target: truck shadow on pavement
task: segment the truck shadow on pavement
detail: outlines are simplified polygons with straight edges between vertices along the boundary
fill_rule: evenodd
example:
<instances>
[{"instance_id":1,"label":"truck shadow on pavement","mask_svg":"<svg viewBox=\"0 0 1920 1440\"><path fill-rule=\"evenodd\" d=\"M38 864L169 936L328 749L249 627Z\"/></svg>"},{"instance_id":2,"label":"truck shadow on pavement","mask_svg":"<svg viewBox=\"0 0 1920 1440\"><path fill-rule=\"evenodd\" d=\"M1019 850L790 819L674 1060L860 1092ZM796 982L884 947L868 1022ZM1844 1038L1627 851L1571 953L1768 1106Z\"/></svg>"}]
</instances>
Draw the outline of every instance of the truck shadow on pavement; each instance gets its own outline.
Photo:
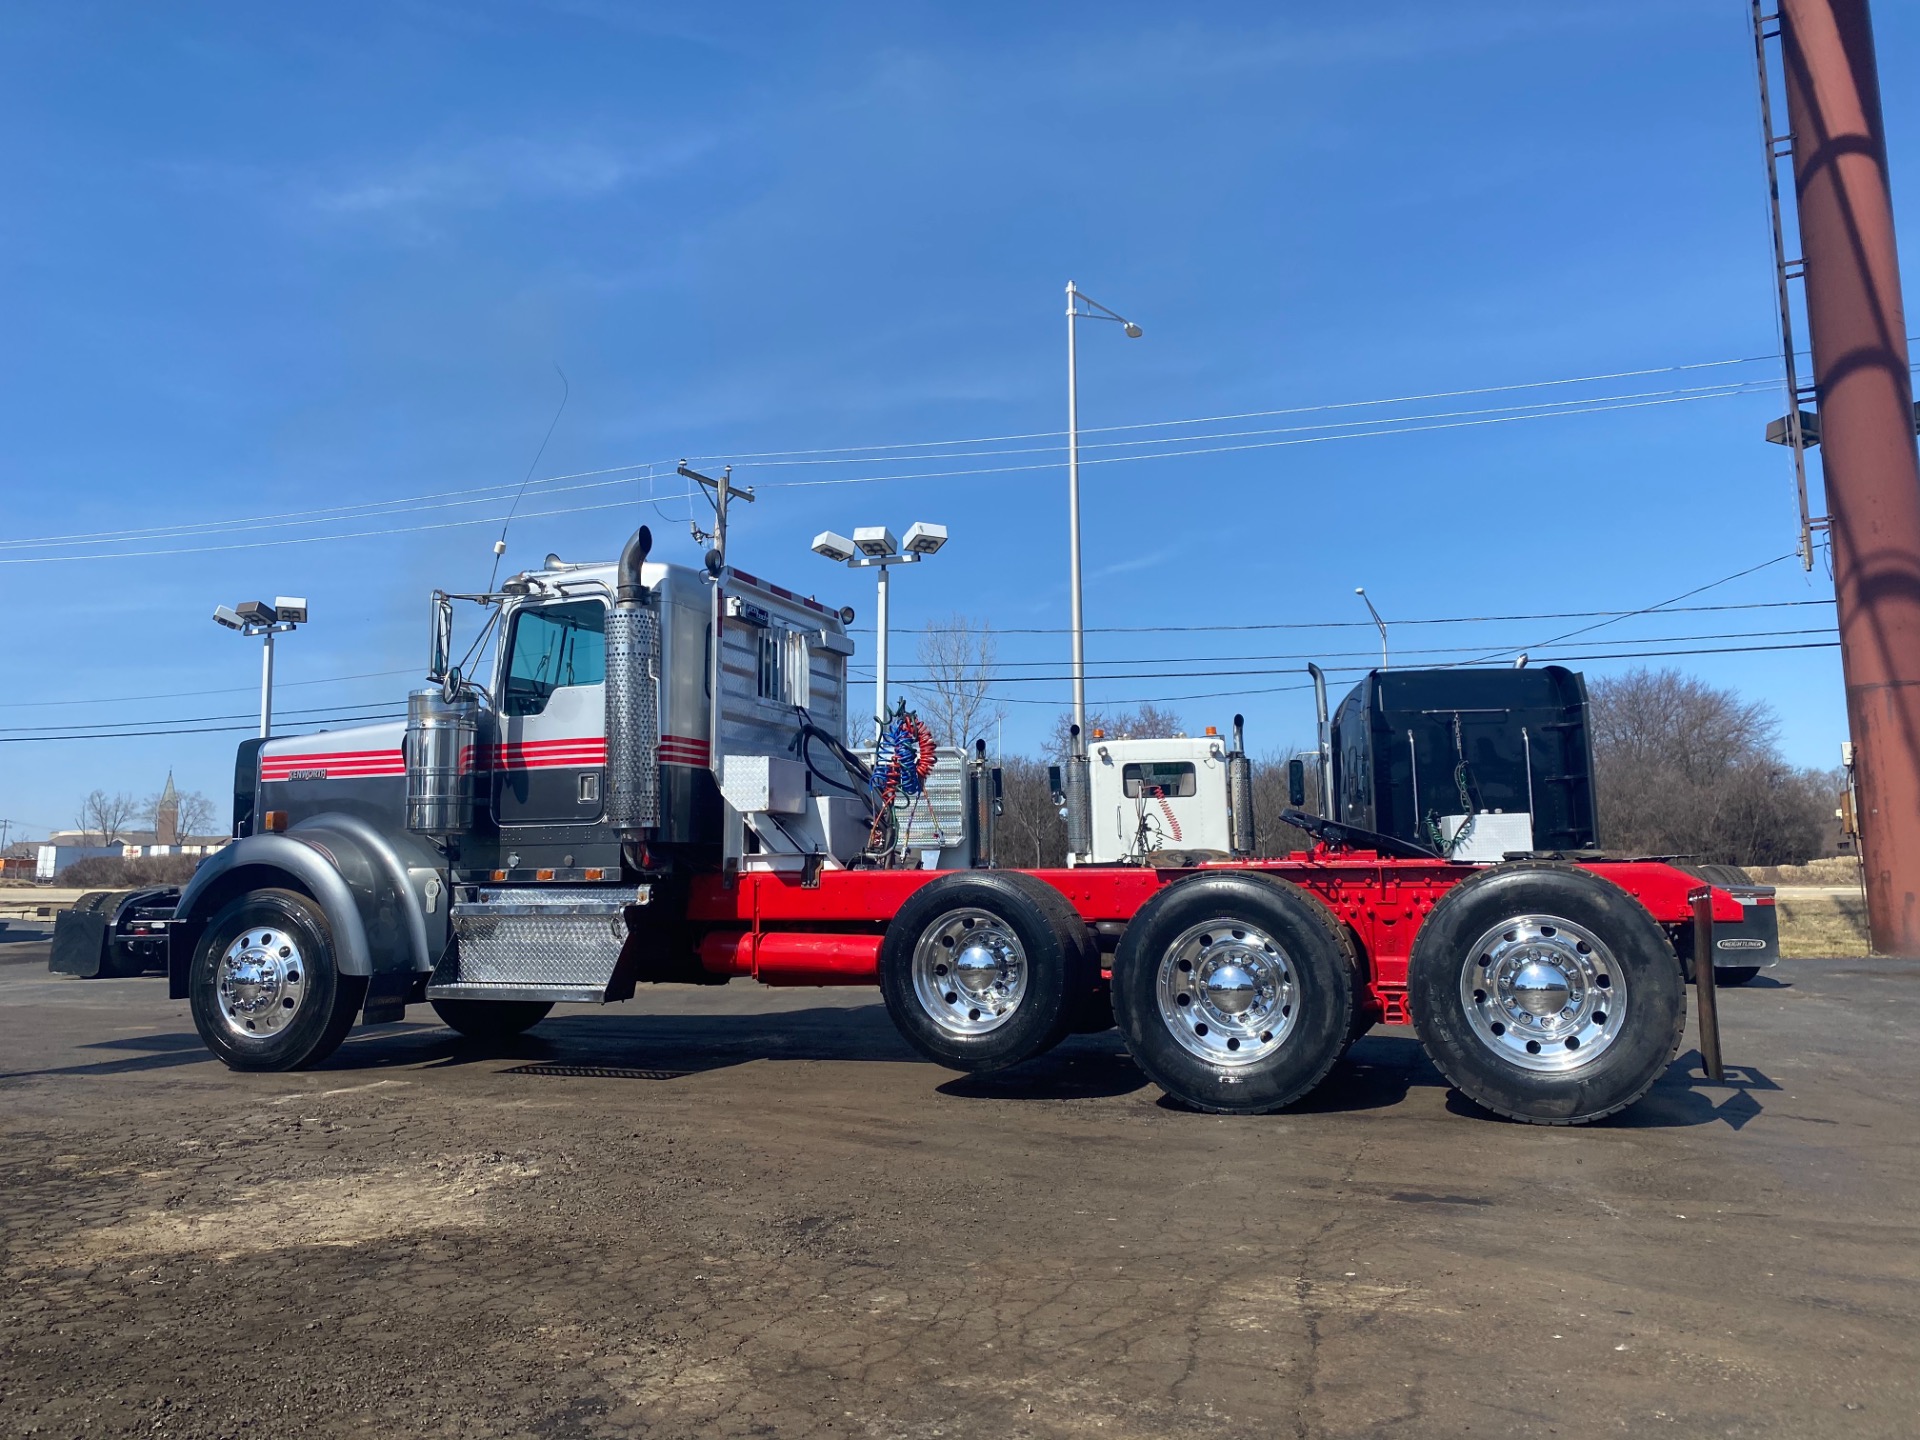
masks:
<instances>
[{"instance_id":1,"label":"truck shadow on pavement","mask_svg":"<svg viewBox=\"0 0 1920 1440\"><path fill-rule=\"evenodd\" d=\"M562 1015L510 1040L474 1041L435 1023L399 1022L360 1029L319 1070L323 1072L491 1067L501 1074L532 1079L625 1079L664 1082L761 1061L922 1063L877 1004L740 1015ZM1051 1052L1005 1072L958 1075L935 1087L941 1095L970 1100L1088 1100L1132 1095L1152 1084L1131 1059L1117 1030L1071 1037ZM1482 1120L1487 1114L1449 1086L1412 1035L1373 1033L1356 1042L1321 1085L1286 1113L1298 1116L1392 1109L1417 1088L1446 1088L1446 1109ZM1675 1058L1646 1097L1602 1125L1624 1129L1683 1128L1722 1123L1737 1131L1764 1112L1758 1095L1782 1088L1755 1067L1728 1065L1723 1083L1706 1080L1697 1050ZM41 1076L101 1076L218 1064L193 1030L121 1037L87 1043L80 1050L141 1052L82 1064L0 1073L0 1080ZM1161 1108L1185 1110L1177 1101L1161 1097Z\"/></svg>"}]
</instances>

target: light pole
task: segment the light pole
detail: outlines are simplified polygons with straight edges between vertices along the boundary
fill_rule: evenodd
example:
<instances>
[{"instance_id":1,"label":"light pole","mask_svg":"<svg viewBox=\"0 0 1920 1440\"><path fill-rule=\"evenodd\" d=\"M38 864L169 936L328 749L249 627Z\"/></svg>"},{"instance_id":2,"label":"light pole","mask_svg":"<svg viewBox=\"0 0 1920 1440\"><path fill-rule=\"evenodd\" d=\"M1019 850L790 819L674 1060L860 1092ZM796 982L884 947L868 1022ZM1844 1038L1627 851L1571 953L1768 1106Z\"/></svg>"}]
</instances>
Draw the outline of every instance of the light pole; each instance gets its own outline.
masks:
<instances>
[{"instance_id":1,"label":"light pole","mask_svg":"<svg viewBox=\"0 0 1920 1440\"><path fill-rule=\"evenodd\" d=\"M1389 660L1386 624L1367 595L1363 587L1356 587L1355 592L1363 601L1379 632L1381 640L1381 669L1389 668Z\"/></svg>"},{"instance_id":2,"label":"light pole","mask_svg":"<svg viewBox=\"0 0 1920 1440\"><path fill-rule=\"evenodd\" d=\"M1139 338L1143 333L1140 326L1084 295L1071 280L1067 287L1069 492L1070 588L1074 722L1084 735L1086 724L1078 445L1076 332L1078 318L1095 318L1118 322L1128 338Z\"/></svg>"},{"instance_id":3,"label":"light pole","mask_svg":"<svg viewBox=\"0 0 1920 1440\"><path fill-rule=\"evenodd\" d=\"M303 598L280 596L270 605L262 601L248 601L235 608L217 606L212 618L220 625L249 637L261 637L264 641L262 669L260 738L270 737L272 718L272 693L274 669L274 638L276 634L290 632L308 620L307 601Z\"/></svg>"},{"instance_id":4,"label":"light pole","mask_svg":"<svg viewBox=\"0 0 1920 1440\"><path fill-rule=\"evenodd\" d=\"M927 522L914 522L899 542L887 527L857 527L851 540L833 531L820 532L811 543L814 552L854 569L877 568L875 718L877 730L885 725L888 711L889 572L893 565L914 563L937 552L948 541L946 526Z\"/></svg>"}]
</instances>

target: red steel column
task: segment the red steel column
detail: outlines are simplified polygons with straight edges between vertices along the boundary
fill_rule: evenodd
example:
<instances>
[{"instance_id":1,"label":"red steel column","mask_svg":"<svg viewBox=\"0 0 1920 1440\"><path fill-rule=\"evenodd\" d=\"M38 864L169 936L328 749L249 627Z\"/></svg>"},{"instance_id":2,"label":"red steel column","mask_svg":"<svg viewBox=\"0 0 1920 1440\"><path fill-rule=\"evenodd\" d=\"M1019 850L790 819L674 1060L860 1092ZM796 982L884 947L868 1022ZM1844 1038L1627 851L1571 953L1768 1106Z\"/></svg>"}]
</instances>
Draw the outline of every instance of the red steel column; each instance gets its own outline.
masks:
<instances>
[{"instance_id":1,"label":"red steel column","mask_svg":"<svg viewBox=\"0 0 1920 1440\"><path fill-rule=\"evenodd\" d=\"M1867 0L1780 0L1781 32L1806 294L1843 668L1860 795L1860 825L1872 943L1883 954L1920 957L1920 461L1916 457L1911 384L1875 55Z\"/></svg>"}]
</instances>

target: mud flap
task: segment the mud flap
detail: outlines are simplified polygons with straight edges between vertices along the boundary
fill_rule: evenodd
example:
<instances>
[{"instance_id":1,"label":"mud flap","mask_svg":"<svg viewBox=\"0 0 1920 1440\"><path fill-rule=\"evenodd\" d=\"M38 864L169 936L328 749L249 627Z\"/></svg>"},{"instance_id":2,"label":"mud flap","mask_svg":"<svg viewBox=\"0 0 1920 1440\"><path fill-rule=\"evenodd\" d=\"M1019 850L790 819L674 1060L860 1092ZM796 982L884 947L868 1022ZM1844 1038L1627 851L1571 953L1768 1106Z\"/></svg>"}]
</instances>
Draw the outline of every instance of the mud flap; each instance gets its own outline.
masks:
<instances>
[{"instance_id":1,"label":"mud flap","mask_svg":"<svg viewBox=\"0 0 1920 1440\"><path fill-rule=\"evenodd\" d=\"M119 898L111 892L94 892L81 897L73 908L57 915L49 962L49 972L88 978L98 978L111 972L107 955L111 925L111 910L105 908L106 902Z\"/></svg>"}]
</instances>

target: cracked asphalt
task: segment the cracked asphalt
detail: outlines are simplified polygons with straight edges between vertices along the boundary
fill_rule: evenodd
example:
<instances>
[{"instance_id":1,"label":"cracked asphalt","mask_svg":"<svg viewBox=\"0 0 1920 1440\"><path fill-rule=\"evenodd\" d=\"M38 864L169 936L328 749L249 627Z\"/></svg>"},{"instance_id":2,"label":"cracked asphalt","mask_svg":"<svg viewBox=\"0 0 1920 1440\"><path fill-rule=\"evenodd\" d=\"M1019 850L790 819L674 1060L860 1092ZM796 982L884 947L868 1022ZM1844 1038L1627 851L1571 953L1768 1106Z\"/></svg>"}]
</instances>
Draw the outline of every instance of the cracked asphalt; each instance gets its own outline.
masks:
<instances>
[{"instance_id":1,"label":"cracked asphalt","mask_svg":"<svg viewBox=\"0 0 1920 1440\"><path fill-rule=\"evenodd\" d=\"M14 924L0 939L0 1426L6 1435L567 1437L644 1436L1912 1436L1920 1397L1920 1253L1916 1249L1919 966L1890 961L1792 962L1721 1000L1732 1084L1703 1084L1691 1043L1649 1099L1612 1123L1576 1132L1495 1123L1451 1095L1405 1031L1376 1031L1304 1108L1252 1121L1195 1115L1164 1104L1111 1035L1080 1037L1019 1073L969 1080L912 1060L871 991L661 990L604 1013L569 1006L522 1040L489 1051L416 1019L358 1032L325 1069L296 1075L235 1076L208 1057L160 978L89 982L46 974L43 935Z\"/></svg>"}]
</instances>

